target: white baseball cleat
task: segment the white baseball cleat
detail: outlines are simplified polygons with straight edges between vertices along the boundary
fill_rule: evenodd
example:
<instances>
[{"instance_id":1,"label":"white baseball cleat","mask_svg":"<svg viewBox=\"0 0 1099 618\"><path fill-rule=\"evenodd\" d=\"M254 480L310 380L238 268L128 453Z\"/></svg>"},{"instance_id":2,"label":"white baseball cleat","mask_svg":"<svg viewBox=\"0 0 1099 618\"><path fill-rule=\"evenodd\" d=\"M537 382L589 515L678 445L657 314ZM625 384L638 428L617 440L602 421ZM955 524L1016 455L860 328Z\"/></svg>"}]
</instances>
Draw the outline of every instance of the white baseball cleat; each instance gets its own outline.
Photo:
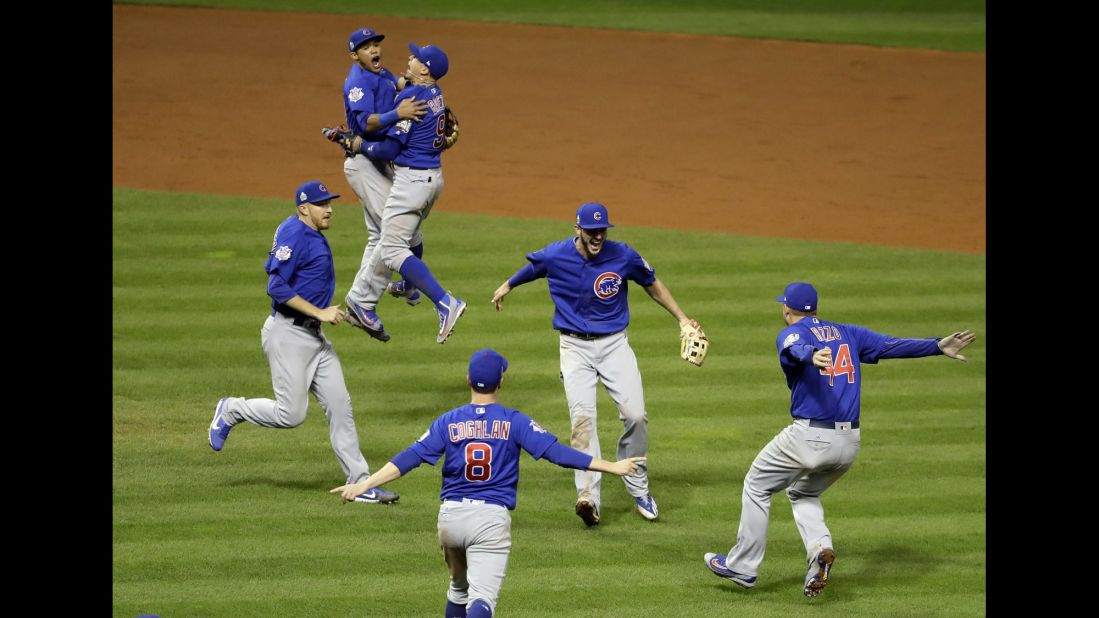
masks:
<instances>
[{"instance_id":1,"label":"white baseball cleat","mask_svg":"<svg viewBox=\"0 0 1099 618\"><path fill-rule=\"evenodd\" d=\"M833 548L821 548L813 557L809 562L808 569L805 579L804 592L805 596L810 597L816 597L824 588L828 580L831 567L835 560L835 554Z\"/></svg>"},{"instance_id":2,"label":"white baseball cleat","mask_svg":"<svg viewBox=\"0 0 1099 618\"><path fill-rule=\"evenodd\" d=\"M443 344L451 334L458 319L463 314L466 309L466 303L455 297L449 291L436 305L437 311L439 316L440 326L437 338L437 343Z\"/></svg>"}]
</instances>

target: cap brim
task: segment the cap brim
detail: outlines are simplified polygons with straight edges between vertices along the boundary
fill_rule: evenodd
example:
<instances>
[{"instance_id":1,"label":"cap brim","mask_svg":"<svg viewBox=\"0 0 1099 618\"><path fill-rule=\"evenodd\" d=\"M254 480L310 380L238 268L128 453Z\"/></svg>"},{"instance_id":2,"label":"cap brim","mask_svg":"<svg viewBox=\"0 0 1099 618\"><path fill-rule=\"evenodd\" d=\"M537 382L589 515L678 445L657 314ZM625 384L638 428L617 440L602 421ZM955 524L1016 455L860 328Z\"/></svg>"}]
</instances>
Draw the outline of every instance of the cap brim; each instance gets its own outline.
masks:
<instances>
[{"instance_id":1,"label":"cap brim","mask_svg":"<svg viewBox=\"0 0 1099 618\"><path fill-rule=\"evenodd\" d=\"M778 302L786 303L786 298L785 296L781 296L774 299Z\"/></svg>"},{"instance_id":2,"label":"cap brim","mask_svg":"<svg viewBox=\"0 0 1099 618\"><path fill-rule=\"evenodd\" d=\"M612 228L616 225L607 223L609 224L580 225L578 226L582 229L599 229Z\"/></svg>"},{"instance_id":3,"label":"cap brim","mask_svg":"<svg viewBox=\"0 0 1099 618\"><path fill-rule=\"evenodd\" d=\"M324 195L312 198L307 202L315 204L317 202L338 198L341 196L337 194L325 194Z\"/></svg>"},{"instance_id":4,"label":"cap brim","mask_svg":"<svg viewBox=\"0 0 1099 618\"><path fill-rule=\"evenodd\" d=\"M414 42L410 42L408 46L411 53L415 57L422 62L422 59L420 55L420 49Z\"/></svg>"}]
</instances>

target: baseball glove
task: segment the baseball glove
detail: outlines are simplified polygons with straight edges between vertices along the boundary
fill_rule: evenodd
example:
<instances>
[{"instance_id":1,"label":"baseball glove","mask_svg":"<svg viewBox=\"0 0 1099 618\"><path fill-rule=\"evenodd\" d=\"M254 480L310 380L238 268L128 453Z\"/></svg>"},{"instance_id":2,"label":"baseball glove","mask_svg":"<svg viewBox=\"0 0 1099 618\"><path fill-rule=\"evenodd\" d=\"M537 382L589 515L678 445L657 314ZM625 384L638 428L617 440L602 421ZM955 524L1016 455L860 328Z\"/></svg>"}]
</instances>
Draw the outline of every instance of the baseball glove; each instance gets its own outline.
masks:
<instances>
[{"instance_id":1,"label":"baseball glove","mask_svg":"<svg viewBox=\"0 0 1099 618\"><path fill-rule=\"evenodd\" d=\"M355 134L349 130L346 126L341 124L339 127L334 128L326 127L322 128L322 134L329 140L339 145L343 148L346 157L355 157L354 144Z\"/></svg>"},{"instance_id":2,"label":"baseball glove","mask_svg":"<svg viewBox=\"0 0 1099 618\"><path fill-rule=\"evenodd\" d=\"M444 111L446 118L444 131L444 135L446 143L445 149L449 149L458 141L459 125L458 118L448 106Z\"/></svg>"},{"instance_id":3,"label":"baseball glove","mask_svg":"<svg viewBox=\"0 0 1099 618\"><path fill-rule=\"evenodd\" d=\"M680 325L681 329L680 341L681 345L680 352L681 358L692 364L701 367L708 352L708 339L697 320L683 320Z\"/></svg>"}]
</instances>

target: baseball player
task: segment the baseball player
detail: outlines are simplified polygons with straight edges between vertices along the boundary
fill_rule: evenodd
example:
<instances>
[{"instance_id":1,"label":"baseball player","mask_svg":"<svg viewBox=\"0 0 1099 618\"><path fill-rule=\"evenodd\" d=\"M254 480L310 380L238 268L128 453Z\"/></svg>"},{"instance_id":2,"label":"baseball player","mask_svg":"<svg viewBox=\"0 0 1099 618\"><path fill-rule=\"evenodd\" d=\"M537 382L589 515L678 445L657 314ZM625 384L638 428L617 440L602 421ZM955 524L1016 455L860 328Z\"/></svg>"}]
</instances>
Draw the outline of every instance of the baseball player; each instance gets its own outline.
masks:
<instances>
[{"instance_id":1,"label":"baseball player","mask_svg":"<svg viewBox=\"0 0 1099 618\"><path fill-rule=\"evenodd\" d=\"M434 465L445 453L438 527L439 541L450 572L450 584L447 594L446 617L486 618L493 615L506 569L511 545L511 520L509 511L516 508L520 447L536 459L544 459L563 467L606 472L619 475L633 474L645 457L631 457L612 463L581 452L557 442L557 438L523 413L498 403L498 395L508 364L506 359L494 350L485 349L472 353L466 378L471 388L471 402L440 415L417 441L364 481L331 489L346 501L400 477L424 462Z\"/></svg>"},{"instance_id":2,"label":"baseball player","mask_svg":"<svg viewBox=\"0 0 1099 618\"><path fill-rule=\"evenodd\" d=\"M975 334L966 329L938 339L903 339L880 334L860 326L833 322L817 318L818 293L809 283L793 282L776 301L783 302L782 315L786 326L776 339L779 362L791 392L791 424L776 435L758 454L744 478L741 518L736 542L727 555L706 552L704 559L711 572L747 589L754 587L765 550L771 495L785 489L792 508L794 519L806 549L808 564L803 591L807 597L816 597L825 587L836 556L830 531L825 524L820 495L849 470L860 449L860 411L861 365L892 358L915 358L941 354L964 362L966 358L958 352L975 340Z\"/></svg>"},{"instance_id":3,"label":"baseball player","mask_svg":"<svg viewBox=\"0 0 1099 618\"><path fill-rule=\"evenodd\" d=\"M428 107L428 113L419 124L404 119L388 130L383 141L370 142L357 137L349 141L350 153L364 153L368 158L393 161L394 173L393 185L386 201L382 219L380 249L372 254L366 267L369 271L384 267L401 273L407 285L424 292L432 301L438 314L440 325L436 343L444 344L458 319L466 309L466 303L443 289L426 265L411 248L422 239L420 228L443 189L444 181L441 169L441 153L446 144L446 107L442 91L437 82L448 72L448 59L443 50L433 45L419 47L410 42L411 53L405 77L409 83L398 95L398 103L407 100L424 101ZM376 314L358 305L349 304L349 320L365 324L377 318Z\"/></svg>"},{"instance_id":4,"label":"baseball player","mask_svg":"<svg viewBox=\"0 0 1099 618\"><path fill-rule=\"evenodd\" d=\"M529 263L514 274L495 291L492 300L499 312L504 297L515 287L542 277L547 277L550 294L555 306L553 327L560 332L560 367L571 420L572 446L597 458L601 454L596 423L596 384L601 380L616 405L625 429L618 442L617 457L623 458L645 454L648 450L647 416L640 372L625 330L629 322L628 284L631 280L643 287L649 296L683 324L690 321L651 267L630 245L607 240L607 229L612 227L606 207L598 203L584 203L576 212L575 237L553 243L526 256ZM574 510L588 526L598 525L600 518L600 473L578 470L575 480L578 497ZM658 516L658 508L650 492L646 464L639 464L637 473L624 477L625 485L643 518L654 521Z\"/></svg>"},{"instance_id":5,"label":"baseball player","mask_svg":"<svg viewBox=\"0 0 1099 618\"><path fill-rule=\"evenodd\" d=\"M343 101L347 129L371 143L385 139L385 131L399 120L420 121L428 107L424 101L405 99L395 106L399 79L381 65L383 36L367 26L351 33L348 43L352 64L343 85ZM390 338L373 310L390 280L390 271L384 268L368 269L367 265L380 240L382 215L385 203L392 186L393 171L387 162L370 159L360 153L344 158L344 176L362 204L369 236L363 255L360 268L345 299L348 308L358 307L359 320L350 322L371 336L384 342ZM412 241L412 251L422 257L422 237L418 232ZM420 302L419 292L412 288L405 299L408 304L414 305ZM326 130L326 136L334 142L338 139L338 130Z\"/></svg>"},{"instance_id":6,"label":"baseball player","mask_svg":"<svg viewBox=\"0 0 1099 618\"><path fill-rule=\"evenodd\" d=\"M340 324L346 317L338 305L330 305L335 289L335 272L331 249L322 231L329 228L332 214L331 200L339 198L318 181L301 184L295 197L297 211L278 226L264 268L269 277L267 291L272 300L272 311L261 330L262 347L270 365L276 400L262 398L226 397L219 400L209 427L208 440L214 451L221 451L232 428L243 420L262 427L291 428L299 426L305 419L310 390L324 410L328 421L331 444L348 483L360 481L369 476L369 466L360 449L349 395L338 356L321 328L321 323ZM354 496L355 501L367 503L392 503L400 499L397 494L373 488Z\"/></svg>"}]
</instances>

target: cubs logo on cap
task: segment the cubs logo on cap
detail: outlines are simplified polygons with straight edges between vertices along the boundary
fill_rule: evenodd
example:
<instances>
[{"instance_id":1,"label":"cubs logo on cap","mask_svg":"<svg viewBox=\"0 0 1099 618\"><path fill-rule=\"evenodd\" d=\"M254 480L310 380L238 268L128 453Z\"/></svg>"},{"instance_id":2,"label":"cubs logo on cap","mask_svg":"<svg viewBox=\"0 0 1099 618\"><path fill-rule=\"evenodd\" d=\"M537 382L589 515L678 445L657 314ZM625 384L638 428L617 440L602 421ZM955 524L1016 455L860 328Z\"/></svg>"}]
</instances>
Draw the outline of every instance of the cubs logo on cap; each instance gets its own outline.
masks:
<instances>
[{"instance_id":1,"label":"cubs logo on cap","mask_svg":"<svg viewBox=\"0 0 1099 618\"><path fill-rule=\"evenodd\" d=\"M414 43L409 42L409 47L410 53L427 67L432 78L437 80L442 78L448 71L448 57L442 49L433 45L428 45L423 47L419 47Z\"/></svg>"},{"instance_id":2,"label":"cubs logo on cap","mask_svg":"<svg viewBox=\"0 0 1099 618\"><path fill-rule=\"evenodd\" d=\"M811 284L802 282L794 282L786 286L783 296L776 297L776 301L782 302L787 306L793 309L801 311L812 311L816 310L818 301L818 295L816 290Z\"/></svg>"},{"instance_id":3,"label":"cubs logo on cap","mask_svg":"<svg viewBox=\"0 0 1099 618\"><path fill-rule=\"evenodd\" d=\"M315 203L340 197L339 195L330 193L326 186L319 181L310 181L303 184L298 190L296 196L296 205L300 205L304 203Z\"/></svg>"},{"instance_id":4,"label":"cubs logo on cap","mask_svg":"<svg viewBox=\"0 0 1099 618\"><path fill-rule=\"evenodd\" d=\"M352 32L349 38L349 51L353 52L359 47L371 40L375 39L379 41L383 40L385 36L377 33L369 27L365 27Z\"/></svg>"},{"instance_id":5,"label":"cubs logo on cap","mask_svg":"<svg viewBox=\"0 0 1099 618\"><path fill-rule=\"evenodd\" d=\"M615 227L610 223L608 211L604 205L592 202L581 205L576 212L576 225L583 229L597 229Z\"/></svg>"}]
</instances>

